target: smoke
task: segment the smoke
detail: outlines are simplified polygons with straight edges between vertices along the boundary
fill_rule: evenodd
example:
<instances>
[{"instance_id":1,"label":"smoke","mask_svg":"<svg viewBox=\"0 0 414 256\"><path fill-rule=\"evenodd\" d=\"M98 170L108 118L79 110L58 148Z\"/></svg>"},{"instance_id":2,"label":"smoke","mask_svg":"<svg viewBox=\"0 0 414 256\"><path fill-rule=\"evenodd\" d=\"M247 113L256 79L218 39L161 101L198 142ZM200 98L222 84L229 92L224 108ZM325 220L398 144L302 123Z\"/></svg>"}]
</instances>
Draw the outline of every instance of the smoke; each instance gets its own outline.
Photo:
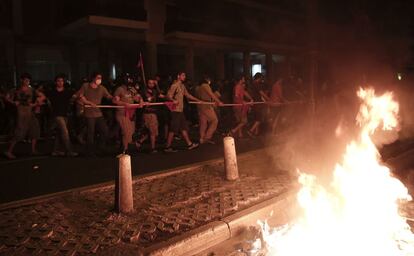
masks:
<instances>
[{"instance_id":1,"label":"smoke","mask_svg":"<svg viewBox=\"0 0 414 256\"><path fill-rule=\"evenodd\" d=\"M312 114L308 106L296 106L291 109L286 109L283 118L280 135L275 137L272 142L276 147L277 152L273 152L278 156L275 161L276 169L280 169L288 171L293 175L297 175L297 170L327 178L327 181L336 163L340 161L345 149L346 145L355 133L355 118L351 118L351 113L357 115L350 103L346 104L342 104L341 99L332 97L319 104L314 114ZM295 117L295 121L289 124L287 120L293 116Z\"/></svg>"},{"instance_id":2,"label":"smoke","mask_svg":"<svg viewBox=\"0 0 414 256\"><path fill-rule=\"evenodd\" d=\"M317 175L328 182L336 163L341 162L347 144L357 139L360 129L356 122L356 117L358 113L361 101L357 96L357 90L361 87L373 87L377 95L381 95L387 91L392 91L395 99L400 104L400 125L398 131L376 131L371 137L379 150L385 145L391 144L397 140L405 140L414 136L414 117L411 112L414 106L413 95L409 86L393 83L387 83L392 79L378 78L365 84L351 83L338 83L330 85L336 88L324 96L319 95L313 115L310 105L294 105L286 107L283 111L279 127L280 135L268 140L276 147L276 152L269 152L275 155L275 169L288 171L293 175L297 175L297 170Z\"/></svg>"}]
</instances>

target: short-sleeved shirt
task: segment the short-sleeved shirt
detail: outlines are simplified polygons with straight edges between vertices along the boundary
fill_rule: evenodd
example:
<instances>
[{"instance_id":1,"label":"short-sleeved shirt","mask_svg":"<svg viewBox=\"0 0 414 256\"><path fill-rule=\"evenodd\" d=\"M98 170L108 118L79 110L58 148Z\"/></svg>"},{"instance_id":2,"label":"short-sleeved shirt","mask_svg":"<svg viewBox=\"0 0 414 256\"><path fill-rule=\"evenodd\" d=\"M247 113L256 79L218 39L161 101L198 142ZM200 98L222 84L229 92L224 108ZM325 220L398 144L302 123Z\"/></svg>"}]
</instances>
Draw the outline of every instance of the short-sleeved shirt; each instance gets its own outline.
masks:
<instances>
[{"instance_id":1,"label":"short-sleeved shirt","mask_svg":"<svg viewBox=\"0 0 414 256\"><path fill-rule=\"evenodd\" d=\"M245 88L243 85L235 85L233 95L233 102L237 104L240 104L244 102Z\"/></svg>"},{"instance_id":2,"label":"short-sleeved shirt","mask_svg":"<svg viewBox=\"0 0 414 256\"><path fill-rule=\"evenodd\" d=\"M203 83L196 88L196 96L201 100L207 102L213 102L213 98L211 97L209 92L213 93L212 92L211 88L208 83ZM202 111L203 110L208 109L212 109L213 107L213 105L201 104L199 105L197 105L198 110Z\"/></svg>"},{"instance_id":3,"label":"short-sleeved shirt","mask_svg":"<svg viewBox=\"0 0 414 256\"><path fill-rule=\"evenodd\" d=\"M134 103L134 96L135 98L138 94L137 90L136 89L132 87L128 88L127 86L123 85L121 86L119 86L115 91L114 96L116 97L117 95L120 99L120 101L132 104ZM125 109L123 108L119 108L116 110L116 114L119 115L125 116Z\"/></svg>"},{"instance_id":4,"label":"short-sleeved shirt","mask_svg":"<svg viewBox=\"0 0 414 256\"><path fill-rule=\"evenodd\" d=\"M148 102L153 103L157 102L159 96L159 92L154 88L147 88L144 93L145 99ZM157 112L157 107L155 106L146 106L144 109L144 113L151 113L156 114Z\"/></svg>"},{"instance_id":5,"label":"short-sleeved shirt","mask_svg":"<svg viewBox=\"0 0 414 256\"><path fill-rule=\"evenodd\" d=\"M168 94L167 94L169 98L177 101L178 103L174 110L172 111L177 112L183 112L184 104L184 95L188 94L187 89L186 89L184 84L180 81L175 81L177 82L173 83L168 91Z\"/></svg>"},{"instance_id":6,"label":"short-sleeved shirt","mask_svg":"<svg viewBox=\"0 0 414 256\"><path fill-rule=\"evenodd\" d=\"M102 99L105 97L109 97L110 95L106 88L100 84L97 88L93 88L89 85L91 84L86 84L77 92L77 96L83 95L87 100L92 102L97 105L101 103ZM92 118L101 117L102 113L100 109L98 108L86 107L84 111L84 116L88 118Z\"/></svg>"},{"instance_id":7,"label":"short-sleeved shirt","mask_svg":"<svg viewBox=\"0 0 414 256\"><path fill-rule=\"evenodd\" d=\"M265 90L265 86L261 83L258 83L254 82L251 88L250 93L250 94L253 99L253 100L257 102L262 101L262 94L261 96L260 92Z\"/></svg>"},{"instance_id":8,"label":"short-sleeved shirt","mask_svg":"<svg viewBox=\"0 0 414 256\"><path fill-rule=\"evenodd\" d=\"M271 101L274 102L278 103L282 102L282 87L281 83L277 82L273 84L270 96Z\"/></svg>"},{"instance_id":9,"label":"short-sleeved shirt","mask_svg":"<svg viewBox=\"0 0 414 256\"><path fill-rule=\"evenodd\" d=\"M61 116L66 117L69 111L70 105L70 101L72 97L73 93L69 90L65 89L61 91L56 91L58 90L54 89L48 93L47 94L47 98L49 99L51 107L52 115L56 117L57 116Z\"/></svg>"},{"instance_id":10,"label":"short-sleeved shirt","mask_svg":"<svg viewBox=\"0 0 414 256\"><path fill-rule=\"evenodd\" d=\"M19 106L29 106L33 101L33 90L30 86L28 89L29 90L24 91L20 89L12 89L10 92L10 94L14 101L19 103Z\"/></svg>"},{"instance_id":11,"label":"short-sleeved shirt","mask_svg":"<svg viewBox=\"0 0 414 256\"><path fill-rule=\"evenodd\" d=\"M12 96L13 101L18 102L18 104L17 109L18 113L27 112L27 113L32 111L32 107L29 105L34 102L33 101L33 97L34 93L32 88L30 87L29 86L28 90L24 91L20 89L12 89L10 92L11 98Z\"/></svg>"}]
</instances>

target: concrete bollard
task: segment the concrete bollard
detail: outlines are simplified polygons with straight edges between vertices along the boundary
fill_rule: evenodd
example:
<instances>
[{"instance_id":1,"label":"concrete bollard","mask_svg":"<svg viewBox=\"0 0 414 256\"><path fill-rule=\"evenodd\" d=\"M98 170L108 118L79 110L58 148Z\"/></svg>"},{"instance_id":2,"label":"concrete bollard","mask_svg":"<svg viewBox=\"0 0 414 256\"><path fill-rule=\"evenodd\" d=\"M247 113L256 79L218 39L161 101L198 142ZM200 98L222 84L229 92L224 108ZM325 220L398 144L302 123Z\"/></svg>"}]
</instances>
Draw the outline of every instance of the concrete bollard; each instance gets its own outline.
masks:
<instances>
[{"instance_id":1,"label":"concrete bollard","mask_svg":"<svg viewBox=\"0 0 414 256\"><path fill-rule=\"evenodd\" d=\"M235 180L239 178L237 161L237 157L235 147L234 138L229 136L223 138L224 150L224 165L226 173L226 178L231 181Z\"/></svg>"},{"instance_id":2,"label":"concrete bollard","mask_svg":"<svg viewBox=\"0 0 414 256\"><path fill-rule=\"evenodd\" d=\"M133 203L132 179L131 166L131 159L129 155L123 154L118 156L119 160L119 166L118 175L116 175L115 194L115 210L119 213L129 213L134 210Z\"/></svg>"}]
</instances>

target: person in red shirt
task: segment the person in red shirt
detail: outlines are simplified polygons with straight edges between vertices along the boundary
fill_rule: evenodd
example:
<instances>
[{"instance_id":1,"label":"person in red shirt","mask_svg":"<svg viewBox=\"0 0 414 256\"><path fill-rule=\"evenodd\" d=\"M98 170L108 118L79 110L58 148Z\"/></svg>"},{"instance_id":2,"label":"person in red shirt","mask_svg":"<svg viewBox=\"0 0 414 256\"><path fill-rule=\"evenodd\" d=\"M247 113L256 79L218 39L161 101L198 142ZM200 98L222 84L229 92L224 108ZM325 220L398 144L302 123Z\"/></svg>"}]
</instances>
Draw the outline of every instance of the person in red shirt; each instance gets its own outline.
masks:
<instances>
[{"instance_id":1,"label":"person in red shirt","mask_svg":"<svg viewBox=\"0 0 414 256\"><path fill-rule=\"evenodd\" d=\"M279 124L280 114L282 110L282 106L280 104L284 102L283 93L283 89L282 84L283 86L283 81L282 79L278 79L272 86L270 94L270 103L272 119L272 134L275 134L276 132L277 125Z\"/></svg>"},{"instance_id":2,"label":"person in red shirt","mask_svg":"<svg viewBox=\"0 0 414 256\"><path fill-rule=\"evenodd\" d=\"M243 136L242 129L247 123L247 118L248 108L250 108L246 105L241 105L243 106L234 106L233 108L235 116L237 123L235 127L231 129L230 134L230 135L234 136L236 135L240 138L244 137ZM233 103L238 104L244 104L249 103L244 99L248 99L250 103L251 102L253 102L253 99L246 90L245 87L245 78L242 76L236 80L236 83L233 90Z\"/></svg>"}]
</instances>

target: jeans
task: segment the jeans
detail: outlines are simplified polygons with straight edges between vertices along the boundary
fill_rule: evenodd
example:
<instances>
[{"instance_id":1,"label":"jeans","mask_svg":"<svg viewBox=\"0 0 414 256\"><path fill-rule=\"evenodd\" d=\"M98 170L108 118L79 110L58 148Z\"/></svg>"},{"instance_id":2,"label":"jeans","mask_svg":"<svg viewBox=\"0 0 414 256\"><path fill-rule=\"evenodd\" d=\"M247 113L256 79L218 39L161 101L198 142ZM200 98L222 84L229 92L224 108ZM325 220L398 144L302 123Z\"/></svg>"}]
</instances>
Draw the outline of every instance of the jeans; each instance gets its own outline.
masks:
<instances>
[{"instance_id":1,"label":"jeans","mask_svg":"<svg viewBox=\"0 0 414 256\"><path fill-rule=\"evenodd\" d=\"M57 127L58 131L58 134L56 134L54 146L54 151L58 151L62 144L63 144L64 147L66 152L72 152L72 148L70 140L69 133L67 127L67 118L62 116L56 116L55 119L55 123Z\"/></svg>"},{"instance_id":2,"label":"jeans","mask_svg":"<svg viewBox=\"0 0 414 256\"><path fill-rule=\"evenodd\" d=\"M104 148L106 143L106 141L108 134L108 128L105 120L102 116L94 118L86 117L87 129L87 147L88 153L93 153L94 151L94 146L95 128L97 129L100 136L101 142L101 147Z\"/></svg>"}]
</instances>

